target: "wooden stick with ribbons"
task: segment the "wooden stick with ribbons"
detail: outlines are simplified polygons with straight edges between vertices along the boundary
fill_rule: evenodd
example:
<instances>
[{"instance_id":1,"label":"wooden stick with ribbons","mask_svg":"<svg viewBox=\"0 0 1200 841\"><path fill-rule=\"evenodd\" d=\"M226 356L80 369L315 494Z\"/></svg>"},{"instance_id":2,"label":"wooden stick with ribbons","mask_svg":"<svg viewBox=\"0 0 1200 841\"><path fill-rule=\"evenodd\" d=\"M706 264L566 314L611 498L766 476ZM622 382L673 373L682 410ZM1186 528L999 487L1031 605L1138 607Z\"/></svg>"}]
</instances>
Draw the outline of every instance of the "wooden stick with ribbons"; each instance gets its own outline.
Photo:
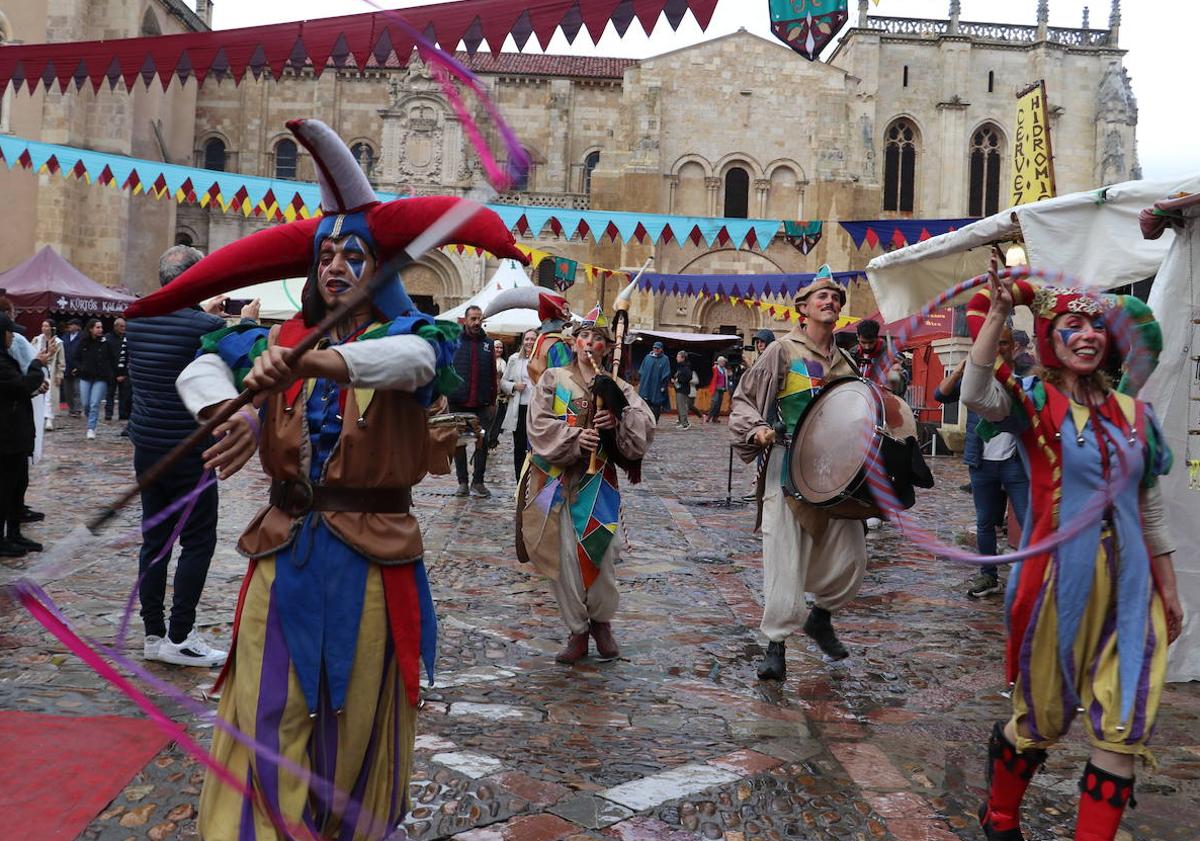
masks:
<instances>
[{"instance_id":1,"label":"wooden stick with ribbons","mask_svg":"<svg viewBox=\"0 0 1200 841\"><path fill-rule=\"evenodd\" d=\"M380 266L367 283L354 288L343 296L336 307L286 352L285 361L293 368L303 355L310 350L339 322L373 296L385 281L448 238L483 207L484 200L463 200L455 203L411 243L407 249ZM235 398L226 402L204 423L148 470L138 476L135 482L86 522L87 530L95 536L126 506L145 489L154 485L185 456L210 438L214 430L252 402L258 392L247 387Z\"/></svg>"}]
</instances>

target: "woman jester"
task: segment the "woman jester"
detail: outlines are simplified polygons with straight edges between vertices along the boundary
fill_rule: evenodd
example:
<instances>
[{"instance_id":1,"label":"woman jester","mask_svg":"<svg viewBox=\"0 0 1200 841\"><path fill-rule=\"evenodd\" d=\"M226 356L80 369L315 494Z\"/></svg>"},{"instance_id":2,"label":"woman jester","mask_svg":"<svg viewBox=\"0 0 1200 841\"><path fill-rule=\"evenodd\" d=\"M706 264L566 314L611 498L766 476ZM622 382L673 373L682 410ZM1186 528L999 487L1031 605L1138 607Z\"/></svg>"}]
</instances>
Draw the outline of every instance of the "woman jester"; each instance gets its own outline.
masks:
<instances>
[{"instance_id":1,"label":"woman jester","mask_svg":"<svg viewBox=\"0 0 1200 841\"><path fill-rule=\"evenodd\" d=\"M1164 681L1168 645L1180 634L1182 617L1157 481L1172 463L1150 405L1112 388L1102 369L1112 350L1121 351L1127 372L1144 379L1151 348L1119 348L1110 322L1119 307L1142 323L1138 332L1153 334L1154 320L1143 304L1125 296L1100 296L998 276L994 257L987 291L977 294L968 306L968 321L976 338L963 379L962 402L999 429L1016 434L1030 475L1029 544L1051 536L1064 523L1091 516L1092 523L1048 552L1028 558L1009 576L1007 670L1013 686L1011 719L994 727L989 746L989 796L979 813L988 841L1021 840L1019 808L1029 782L1047 751L1080 716L1093 750L1083 772L1075 839L1079 841L1112 841L1133 791L1135 756L1146 756ZM1014 304L1026 304L1034 311L1041 375L1017 380L1004 365L993 370L997 344ZM1097 510L1107 491L1109 502Z\"/></svg>"}]
</instances>

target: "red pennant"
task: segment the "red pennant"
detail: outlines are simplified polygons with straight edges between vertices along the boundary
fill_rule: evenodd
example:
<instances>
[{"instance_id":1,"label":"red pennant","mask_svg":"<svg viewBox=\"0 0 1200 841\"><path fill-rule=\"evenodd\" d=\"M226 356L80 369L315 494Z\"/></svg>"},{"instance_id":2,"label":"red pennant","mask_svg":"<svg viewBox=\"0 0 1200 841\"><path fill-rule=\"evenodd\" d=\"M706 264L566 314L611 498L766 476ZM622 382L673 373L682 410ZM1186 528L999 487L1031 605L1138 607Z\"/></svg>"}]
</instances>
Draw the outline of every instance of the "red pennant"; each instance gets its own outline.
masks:
<instances>
[{"instance_id":1,"label":"red pennant","mask_svg":"<svg viewBox=\"0 0 1200 841\"><path fill-rule=\"evenodd\" d=\"M873 248L879 247L879 238L874 228L868 226L865 237L865 241Z\"/></svg>"},{"instance_id":2,"label":"red pennant","mask_svg":"<svg viewBox=\"0 0 1200 841\"><path fill-rule=\"evenodd\" d=\"M584 24L593 42L598 43L608 23L621 0L593 0L580 8L580 13Z\"/></svg>"},{"instance_id":3,"label":"red pennant","mask_svg":"<svg viewBox=\"0 0 1200 841\"><path fill-rule=\"evenodd\" d=\"M892 242L893 246L898 249L907 246L907 241L902 231L898 227L893 230Z\"/></svg>"},{"instance_id":4,"label":"red pennant","mask_svg":"<svg viewBox=\"0 0 1200 841\"><path fill-rule=\"evenodd\" d=\"M920 233L918 240L919 242L924 241L932 237L927 228L923 227Z\"/></svg>"}]
</instances>

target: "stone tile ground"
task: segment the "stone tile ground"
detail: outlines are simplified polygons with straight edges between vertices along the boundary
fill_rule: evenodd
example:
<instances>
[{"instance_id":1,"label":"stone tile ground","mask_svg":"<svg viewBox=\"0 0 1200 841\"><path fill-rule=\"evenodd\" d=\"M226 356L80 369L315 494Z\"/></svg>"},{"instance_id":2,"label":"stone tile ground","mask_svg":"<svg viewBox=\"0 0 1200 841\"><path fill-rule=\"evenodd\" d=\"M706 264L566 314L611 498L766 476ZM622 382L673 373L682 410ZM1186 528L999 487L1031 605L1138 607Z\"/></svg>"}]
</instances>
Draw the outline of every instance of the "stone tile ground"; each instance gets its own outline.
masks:
<instances>
[{"instance_id":1,"label":"stone tile ground","mask_svg":"<svg viewBox=\"0 0 1200 841\"><path fill-rule=\"evenodd\" d=\"M788 680L781 686L757 682L762 568L750 507L724 507L728 453L725 427L678 431L665 418L640 486L626 489L627 552L620 568L622 603L615 627L624 656L616 662L563 668L552 661L564 635L546 586L512 555L511 446L493 453L491 500L456 499L449 477L430 478L415 494L440 621L438 683L424 690L410 816L396 838L547 841L554 839L700 839L978 839L974 815L983 782L982 739L1007 709L1000 663L1002 618L998 599L976 604L962 596L968 572L915 549L888 525L869 537L870 567L860 598L837 618L852 659L831 665L801 639L788 646ZM1200 686L1171 685L1165 693L1156 742L1159 767L1139 772L1138 808L1124 822L1124 832L1139 839L1195 839L1200 821ZM30 532L49 543L61 538L132 478L130 448L114 423L88 444L77 421L64 419L47 440L47 456L34 470L29 501L49 517ZM137 714L132 705L56 646L33 622L8 608L0 635L0 707L72 715ZM127 511L101 540L72 551L56 571L36 556L0 566L0 582L31 574L41 579L78 629L112 641L136 570L136 511ZM200 765L170 745L138 775L81 836L96 841L194 839ZM232 550L236 536L265 496L262 475L248 471L222 487L221 540L200 610L204 629L219 643L226 643L244 561ZM1028 839L1067 839L1085 745L1073 739L1052 753L1027 802ZM939 487L923 495L916 512L948 542L964 538L974 521L968 496L956 490L966 477L956 458L934 463ZM203 700L211 673L154 665L155 673ZM734 464L734 498L750 490L750 471ZM138 651L142 637L136 621L126 649ZM208 731L191 720L202 742Z\"/></svg>"}]
</instances>

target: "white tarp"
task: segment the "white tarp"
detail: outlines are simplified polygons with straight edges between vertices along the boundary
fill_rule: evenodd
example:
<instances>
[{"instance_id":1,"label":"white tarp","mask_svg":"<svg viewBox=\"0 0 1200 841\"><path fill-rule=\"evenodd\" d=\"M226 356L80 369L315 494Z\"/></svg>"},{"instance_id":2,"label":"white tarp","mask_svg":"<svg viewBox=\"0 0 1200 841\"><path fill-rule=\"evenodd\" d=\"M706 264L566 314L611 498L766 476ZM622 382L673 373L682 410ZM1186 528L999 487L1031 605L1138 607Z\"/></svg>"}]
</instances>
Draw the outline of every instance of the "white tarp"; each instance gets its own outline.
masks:
<instances>
[{"instance_id":1,"label":"white tarp","mask_svg":"<svg viewBox=\"0 0 1200 841\"><path fill-rule=\"evenodd\" d=\"M293 278L284 280L259 283L228 293L228 297L234 299L261 300L260 318L264 320L285 321L293 317L300 309L301 294L306 278Z\"/></svg>"},{"instance_id":2,"label":"white tarp","mask_svg":"<svg viewBox=\"0 0 1200 841\"><path fill-rule=\"evenodd\" d=\"M496 271L480 291L459 306L438 315L438 320L455 321L465 316L468 307L476 306L486 311L488 304L502 291L509 289L534 286L523 268L518 262L511 260L502 260ZM530 309L517 309L499 313L485 320L484 327L488 332L496 334L520 334L527 330L539 328L541 321L536 310Z\"/></svg>"},{"instance_id":3,"label":"white tarp","mask_svg":"<svg viewBox=\"0 0 1200 841\"><path fill-rule=\"evenodd\" d=\"M911 315L953 285L986 271L991 243L1009 241L1019 232L1023 237L1030 267L1063 273L1105 290L1151 277L1164 259L1174 237L1169 231L1158 240L1145 240L1139 235L1138 212L1176 192L1200 193L1200 175L1171 181L1133 181L1011 208L954 231L875 258L867 266L869 281L884 319L889 322Z\"/></svg>"},{"instance_id":4,"label":"white tarp","mask_svg":"<svg viewBox=\"0 0 1200 841\"><path fill-rule=\"evenodd\" d=\"M1160 481L1175 548L1174 565L1185 616L1182 634L1170 649L1167 677L1169 681L1200 680L1200 553L1200 491L1190 489L1187 460L1189 429L1200 429L1200 377L1194 357L1200 345L1200 292L1194 270L1200 263L1199 207L1186 212L1194 219L1176 238L1159 271L1148 300L1163 330L1164 346L1159 365L1138 396L1153 404L1176 462L1170 474ZM1200 458L1200 437L1193 436L1192 458Z\"/></svg>"}]
</instances>

